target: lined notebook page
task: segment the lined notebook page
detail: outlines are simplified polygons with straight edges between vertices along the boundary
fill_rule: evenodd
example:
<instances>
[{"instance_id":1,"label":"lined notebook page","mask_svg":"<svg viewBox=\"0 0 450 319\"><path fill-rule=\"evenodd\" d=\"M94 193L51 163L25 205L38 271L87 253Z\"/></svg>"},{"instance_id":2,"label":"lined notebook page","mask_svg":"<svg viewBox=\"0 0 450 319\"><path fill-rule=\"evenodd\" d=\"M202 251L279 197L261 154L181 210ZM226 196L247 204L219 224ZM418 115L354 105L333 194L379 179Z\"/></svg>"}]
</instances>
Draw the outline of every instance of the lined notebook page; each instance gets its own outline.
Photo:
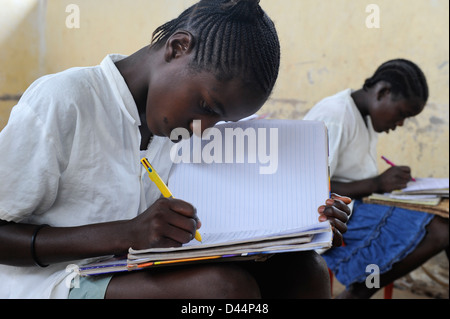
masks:
<instances>
[{"instance_id":1,"label":"lined notebook page","mask_svg":"<svg viewBox=\"0 0 450 319\"><path fill-rule=\"evenodd\" d=\"M168 183L174 197L190 202L197 208L197 213L202 223L201 232L204 244L208 244L207 238L217 233L230 233L234 241L237 233L254 236L258 234L279 233L292 229L307 229L317 227L318 215L317 209L329 196L327 132L323 123L311 121L269 120L254 120L245 122L229 123L217 126L224 140L222 144L222 163L204 163L205 155L200 163L193 163L193 157L186 163L174 164ZM240 155L236 150L236 138L232 163L226 163L226 134L237 127L256 133L256 147L251 147L247 141L242 149L246 152L243 163L237 163ZM188 143L191 151L201 142L201 147L211 151L213 138L204 141L195 136L190 140L178 143L179 155L188 147L182 143ZM266 150L266 158L257 153ZM273 174L263 174L265 168L266 173L273 170Z\"/></svg>"}]
</instances>

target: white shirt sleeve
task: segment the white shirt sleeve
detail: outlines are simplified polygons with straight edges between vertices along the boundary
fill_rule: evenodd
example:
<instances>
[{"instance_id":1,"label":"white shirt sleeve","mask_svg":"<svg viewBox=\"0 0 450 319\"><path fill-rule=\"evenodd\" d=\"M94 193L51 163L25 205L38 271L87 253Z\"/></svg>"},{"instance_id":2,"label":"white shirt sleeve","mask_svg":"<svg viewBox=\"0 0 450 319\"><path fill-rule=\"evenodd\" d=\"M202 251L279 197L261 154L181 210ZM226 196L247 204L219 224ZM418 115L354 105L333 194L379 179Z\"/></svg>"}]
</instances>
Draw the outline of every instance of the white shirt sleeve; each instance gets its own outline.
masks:
<instances>
[{"instance_id":1,"label":"white shirt sleeve","mask_svg":"<svg viewBox=\"0 0 450 319\"><path fill-rule=\"evenodd\" d=\"M306 120L316 120L323 121L327 126L329 137L329 154L330 172L332 180L346 182L360 180L372 177L377 175L376 150L377 134L373 130L369 117L364 121L351 96L351 90L348 89L333 96L326 98L313 107L305 117Z\"/></svg>"},{"instance_id":2,"label":"white shirt sleeve","mask_svg":"<svg viewBox=\"0 0 450 319\"><path fill-rule=\"evenodd\" d=\"M335 100L325 99L311 109L304 119L307 120L324 121L328 131L329 153L329 163L331 176L333 176L338 165L341 153L342 146L345 145L345 138L348 134L344 130L347 126L343 123L344 121L345 113L337 111Z\"/></svg>"},{"instance_id":3,"label":"white shirt sleeve","mask_svg":"<svg viewBox=\"0 0 450 319\"><path fill-rule=\"evenodd\" d=\"M18 222L29 216L33 212L38 214L48 209L56 199L60 169L57 153L54 142L45 129L42 121L26 103L19 103L12 110L8 124L2 131L0 135L0 176L0 219ZM40 211L36 211L38 206Z\"/></svg>"}]
</instances>

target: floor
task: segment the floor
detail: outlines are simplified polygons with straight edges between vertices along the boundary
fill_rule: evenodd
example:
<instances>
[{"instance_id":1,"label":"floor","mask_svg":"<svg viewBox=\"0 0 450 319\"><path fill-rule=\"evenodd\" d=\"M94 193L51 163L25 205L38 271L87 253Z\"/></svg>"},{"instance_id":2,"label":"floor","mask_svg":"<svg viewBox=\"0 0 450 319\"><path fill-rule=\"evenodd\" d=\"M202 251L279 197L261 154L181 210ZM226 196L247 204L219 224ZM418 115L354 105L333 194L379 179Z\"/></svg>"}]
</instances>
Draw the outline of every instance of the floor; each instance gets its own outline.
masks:
<instances>
[{"instance_id":1,"label":"floor","mask_svg":"<svg viewBox=\"0 0 450 319\"><path fill-rule=\"evenodd\" d=\"M396 288L394 285L393 295L392 299L435 299L425 295L417 294L407 289L402 289ZM333 297L334 297L340 293L344 288L345 287L341 284L335 279L334 278L333 287ZM370 299L384 299L384 291L385 290L381 289Z\"/></svg>"}]
</instances>

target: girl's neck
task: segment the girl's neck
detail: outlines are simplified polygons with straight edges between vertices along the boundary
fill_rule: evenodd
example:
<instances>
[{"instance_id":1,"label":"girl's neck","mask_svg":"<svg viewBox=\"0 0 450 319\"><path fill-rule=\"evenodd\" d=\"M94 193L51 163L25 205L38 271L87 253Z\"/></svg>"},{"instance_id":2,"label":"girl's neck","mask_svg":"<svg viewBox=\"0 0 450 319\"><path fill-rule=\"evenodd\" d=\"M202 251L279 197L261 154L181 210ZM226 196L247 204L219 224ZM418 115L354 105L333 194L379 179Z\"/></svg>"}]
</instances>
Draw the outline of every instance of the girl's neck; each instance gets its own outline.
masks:
<instances>
[{"instance_id":1,"label":"girl's neck","mask_svg":"<svg viewBox=\"0 0 450 319\"><path fill-rule=\"evenodd\" d=\"M141 126L139 127L141 135L141 144L140 149L143 150L147 149L149 143L152 137L152 135L148 128L146 118L146 112L148 89L150 83L151 63L149 46L147 46L128 57L120 61L116 62L116 66L123 77L131 93L136 104L141 122Z\"/></svg>"},{"instance_id":2,"label":"girl's neck","mask_svg":"<svg viewBox=\"0 0 450 319\"><path fill-rule=\"evenodd\" d=\"M148 89L151 69L150 66L150 56L148 47L147 46L126 58L116 62L116 66L123 77L134 99L140 114L145 112Z\"/></svg>"},{"instance_id":3,"label":"girl's neck","mask_svg":"<svg viewBox=\"0 0 450 319\"><path fill-rule=\"evenodd\" d=\"M369 109L369 105L368 96L367 92L362 89L352 92L351 96L354 100L355 104L358 109L365 124L368 125L367 120L367 116L370 115Z\"/></svg>"},{"instance_id":4,"label":"girl's neck","mask_svg":"<svg viewBox=\"0 0 450 319\"><path fill-rule=\"evenodd\" d=\"M351 96L354 100L355 104L364 119L368 114L369 116L368 99L367 92L362 89L352 92Z\"/></svg>"}]
</instances>

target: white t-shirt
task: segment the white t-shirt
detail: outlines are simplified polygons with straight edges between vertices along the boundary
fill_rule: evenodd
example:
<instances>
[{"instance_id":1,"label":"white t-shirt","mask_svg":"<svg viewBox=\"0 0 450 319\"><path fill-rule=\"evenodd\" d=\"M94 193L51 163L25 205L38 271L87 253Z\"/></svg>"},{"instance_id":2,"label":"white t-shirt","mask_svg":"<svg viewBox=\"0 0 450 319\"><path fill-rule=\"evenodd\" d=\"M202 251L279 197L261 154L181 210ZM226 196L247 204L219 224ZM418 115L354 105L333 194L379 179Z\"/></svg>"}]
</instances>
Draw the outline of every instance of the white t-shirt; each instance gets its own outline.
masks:
<instances>
[{"instance_id":1,"label":"white t-shirt","mask_svg":"<svg viewBox=\"0 0 450 319\"><path fill-rule=\"evenodd\" d=\"M374 130L369 116L364 120L353 100L351 96L352 90L348 89L333 96L325 98L313 107L304 118L304 120L312 120L323 121L328 128L329 144L329 153L330 173L333 181L348 182L360 180L373 177L378 175L378 171L376 157L376 147L378 135Z\"/></svg>"},{"instance_id":2,"label":"white t-shirt","mask_svg":"<svg viewBox=\"0 0 450 319\"><path fill-rule=\"evenodd\" d=\"M166 181L172 164L169 151L174 144L167 138L155 137L143 155L140 150L141 138L139 128L141 124L135 102L123 78L114 63L125 57L111 54L105 58L99 66L80 68L73 68L57 74L42 77L32 84L12 111L7 125L0 133L0 220L64 227L131 219L146 209L161 195L156 186L152 184L140 162L141 156L145 155ZM71 273L66 270L67 265L81 262L75 261L50 265L46 268L32 267L17 267L0 265L0 298L66 298L70 289L65 279Z\"/></svg>"}]
</instances>

